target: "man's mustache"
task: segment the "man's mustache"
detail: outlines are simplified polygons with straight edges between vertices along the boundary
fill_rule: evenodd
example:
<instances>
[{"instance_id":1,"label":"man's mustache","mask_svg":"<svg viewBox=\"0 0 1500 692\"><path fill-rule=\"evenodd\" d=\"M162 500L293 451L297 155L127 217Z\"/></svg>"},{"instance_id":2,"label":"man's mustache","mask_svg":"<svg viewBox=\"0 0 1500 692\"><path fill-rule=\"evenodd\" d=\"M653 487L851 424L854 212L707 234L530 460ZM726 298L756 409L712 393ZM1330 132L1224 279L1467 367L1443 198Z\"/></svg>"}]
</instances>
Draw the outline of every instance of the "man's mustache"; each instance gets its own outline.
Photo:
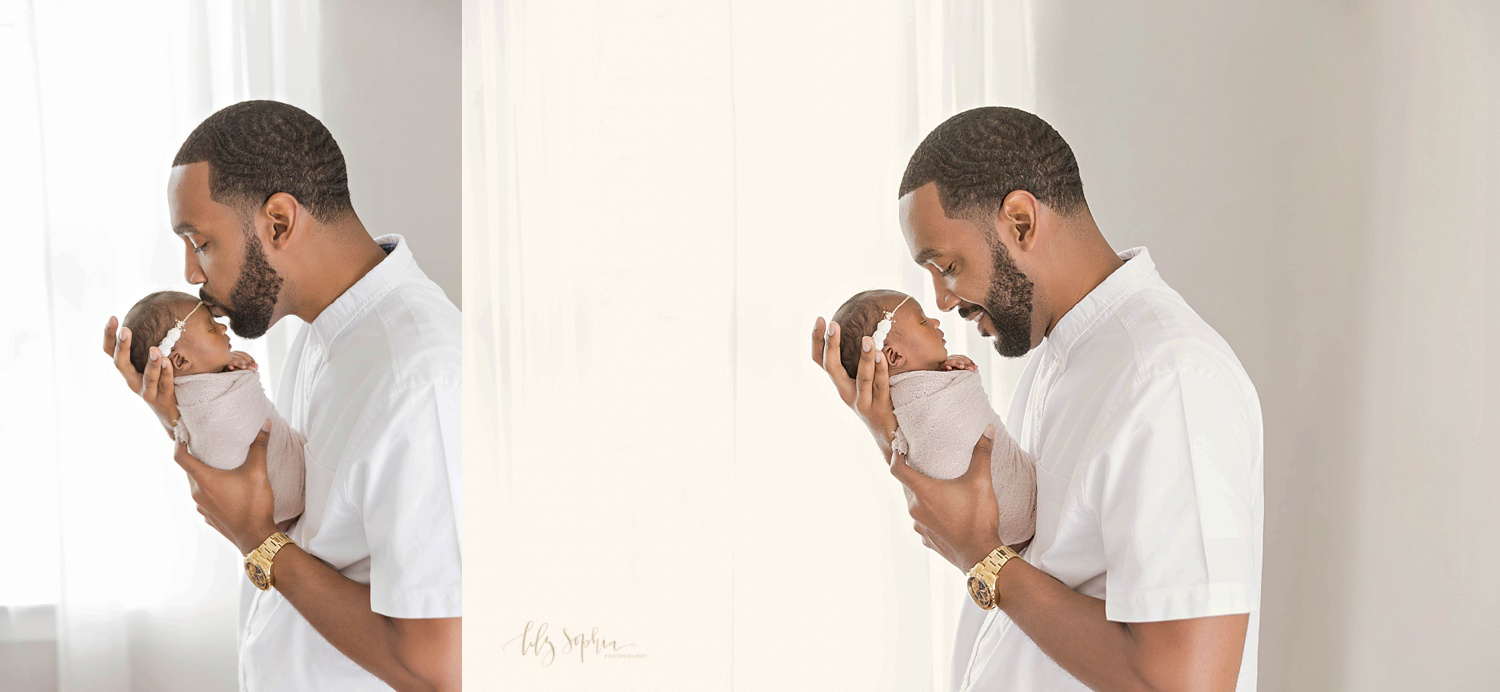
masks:
<instances>
[{"instance_id":1,"label":"man's mustache","mask_svg":"<svg viewBox=\"0 0 1500 692\"><path fill-rule=\"evenodd\" d=\"M222 303L214 298L206 292L206 289L200 289L199 295L200 299L208 308L217 308L221 310L225 309Z\"/></svg>"}]
</instances>

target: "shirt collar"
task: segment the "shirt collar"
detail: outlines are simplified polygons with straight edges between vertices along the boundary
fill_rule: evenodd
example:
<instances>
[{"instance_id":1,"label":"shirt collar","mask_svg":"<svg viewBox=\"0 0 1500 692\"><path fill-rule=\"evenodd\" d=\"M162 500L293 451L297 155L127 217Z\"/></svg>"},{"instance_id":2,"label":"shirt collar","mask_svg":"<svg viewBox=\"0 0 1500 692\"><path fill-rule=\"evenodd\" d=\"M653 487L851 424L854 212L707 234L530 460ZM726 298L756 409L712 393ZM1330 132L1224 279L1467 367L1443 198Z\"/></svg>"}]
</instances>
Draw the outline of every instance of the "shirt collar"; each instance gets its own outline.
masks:
<instances>
[{"instance_id":1,"label":"shirt collar","mask_svg":"<svg viewBox=\"0 0 1500 692\"><path fill-rule=\"evenodd\" d=\"M387 257L364 275L319 314L310 325L312 333L324 343L330 342L365 312L377 301L406 280L410 272L415 269L414 258L403 237L398 234L387 234L373 239L387 251Z\"/></svg>"},{"instance_id":2,"label":"shirt collar","mask_svg":"<svg viewBox=\"0 0 1500 692\"><path fill-rule=\"evenodd\" d=\"M1064 356L1104 318L1114 313L1121 302L1147 285L1161 280L1148 250L1144 247L1135 247L1117 254L1124 263L1092 290L1060 319L1043 343L1060 357Z\"/></svg>"}]
</instances>

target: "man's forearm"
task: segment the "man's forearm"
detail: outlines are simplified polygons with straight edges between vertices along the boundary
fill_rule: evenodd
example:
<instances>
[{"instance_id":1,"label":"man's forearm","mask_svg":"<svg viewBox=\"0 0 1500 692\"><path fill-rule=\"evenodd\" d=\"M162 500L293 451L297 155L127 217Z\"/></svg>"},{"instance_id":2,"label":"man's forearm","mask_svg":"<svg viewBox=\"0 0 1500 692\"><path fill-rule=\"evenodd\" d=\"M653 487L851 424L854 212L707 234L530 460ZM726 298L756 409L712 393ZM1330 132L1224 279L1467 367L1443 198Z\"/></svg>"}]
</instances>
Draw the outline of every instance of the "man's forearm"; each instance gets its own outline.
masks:
<instances>
[{"instance_id":1,"label":"man's forearm","mask_svg":"<svg viewBox=\"0 0 1500 692\"><path fill-rule=\"evenodd\" d=\"M1103 690L1234 689L1243 647L1245 615L1145 624L1158 629L1142 637L1142 626L1108 621L1103 600L1080 594L1023 560L1015 559L1003 566L995 587L1000 595L999 607L1056 663L1090 687ZM1239 631L1239 642L1233 642L1233 632ZM1227 647L1233 649L1233 656L1224 655Z\"/></svg>"},{"instance_id":2,"label":"man's forearm","mask_svg":"<svg viewBox=\"0 0 1500 692\"><path fill-rule=\"evenodd\" d=\"M311 625L340 652L397 690L458 690L457 651L445 651L440 658L451 657L452 665L412 665L412 642L403 642L395 620L370 610L370 586L351 580L292 543L277 553L273 566L275 586Z\"/></svg>"}]
</instances>

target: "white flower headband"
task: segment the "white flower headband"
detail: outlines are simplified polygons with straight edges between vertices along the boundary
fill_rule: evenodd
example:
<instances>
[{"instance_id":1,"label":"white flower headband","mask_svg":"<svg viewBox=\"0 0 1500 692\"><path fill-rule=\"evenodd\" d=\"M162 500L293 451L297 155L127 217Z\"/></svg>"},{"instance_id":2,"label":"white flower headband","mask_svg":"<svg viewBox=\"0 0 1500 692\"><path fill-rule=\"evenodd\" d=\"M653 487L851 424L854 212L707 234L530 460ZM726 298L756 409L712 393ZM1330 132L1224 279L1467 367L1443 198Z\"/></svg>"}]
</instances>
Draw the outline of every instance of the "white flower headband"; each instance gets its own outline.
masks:
<instances>
[{"instance_id":1,"label":"white flower headband","mask_svg":"<svg viewBox=\"0 0 1500 692\"><path fill-rule=\"evenodd\" d=\"M176 321L175 325L168 331L158 346L160 353L164 356L169 355L180 337L187 320L200 307L205 304L200 300L190 312L181 319Z\"/></svg>"},{"instance_id":2,"label":"white flower headband","mask_svg":"<svg viewBox=\"0 0 1500 692\"><path fill-rule=\"evenodd\" d=\"M894 314L906 302L912 297L909 294L903 301L890 311L884 311L884 317L878 324L873 335L873 347L875 351L883 350L885 340L890 332L892 327Z\"/></svg>"}]
</instances>

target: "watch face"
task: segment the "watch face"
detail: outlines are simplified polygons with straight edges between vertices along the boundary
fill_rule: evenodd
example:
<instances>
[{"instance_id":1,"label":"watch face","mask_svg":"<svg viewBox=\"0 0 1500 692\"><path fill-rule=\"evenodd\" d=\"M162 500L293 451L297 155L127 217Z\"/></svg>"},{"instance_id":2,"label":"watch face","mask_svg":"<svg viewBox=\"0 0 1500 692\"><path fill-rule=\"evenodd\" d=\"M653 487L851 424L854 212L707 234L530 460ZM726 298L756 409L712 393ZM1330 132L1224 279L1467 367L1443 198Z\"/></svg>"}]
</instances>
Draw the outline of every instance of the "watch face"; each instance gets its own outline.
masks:
<instances>
[{"instance_id":1,"label":"watch face","mask_svg":"<svg viewBox=\"0 0 1500 692\"><path fill-rule=\"evenodd\" d=\"M250 562L246 562L245 567L247 575L255 586L262 590L266 590L269 586L269 581L265 573L260 566Z\"/></svg>"},{"instance_id":2,"label":"watch face","mask_svg":"<svg viewBox=\"0 0 1500 692\"><path fill-rule=\"evenodd\" d=\"M968 587L971 598L982 608L987 610L993 607L994 603L990 589L982 580L976 577L970 577L968 580Z\"/></svg>"}]
</instances>

